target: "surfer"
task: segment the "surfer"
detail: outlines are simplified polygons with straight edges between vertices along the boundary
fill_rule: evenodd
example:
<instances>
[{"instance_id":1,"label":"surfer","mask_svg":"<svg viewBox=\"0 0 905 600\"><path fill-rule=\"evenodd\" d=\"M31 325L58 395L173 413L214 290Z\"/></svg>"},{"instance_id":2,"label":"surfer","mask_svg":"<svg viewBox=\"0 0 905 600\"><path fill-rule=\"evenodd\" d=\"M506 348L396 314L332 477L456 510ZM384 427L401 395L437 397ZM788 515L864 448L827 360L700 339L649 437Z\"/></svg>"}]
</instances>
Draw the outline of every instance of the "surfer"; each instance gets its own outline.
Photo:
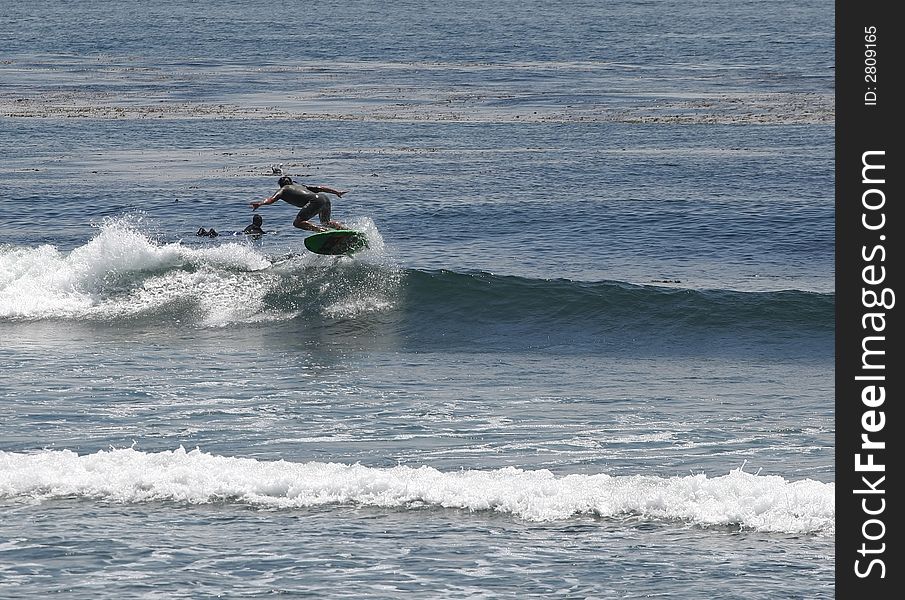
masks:
<instances>
[{"instance_id":1,"label":"surfer","mask_svg":"<svg viewBox=\"0 0 905 600\"><path fill-rule=\"evenodd\" d=\"M263 219L260 214L255 214L252 219L252 223L244 228L243 233L247 235L258 236L265 234L265 231L262 229Z\"/></svg>"},{"instance_id":2,"label":"surfer","mask_svg":"<svg viewBox=\"0 0 905 600\"><path fill-rule=\"evenodd\" d=\"M322 232L331 229L346 229L341 222L331 220L331 202L327 194L331 194L341 197L347 192L323 186L310 186L294 183L290 177L284 176L278 180L279 189L274 195L259 202L252 202L251 206L254 211L262 206L271 204L281 199L301 209L292 224L297 228L317 232ZM318 214L320 222L327 227L324 227L314 224L308 220Z\"/></svg>"}]
</instances>

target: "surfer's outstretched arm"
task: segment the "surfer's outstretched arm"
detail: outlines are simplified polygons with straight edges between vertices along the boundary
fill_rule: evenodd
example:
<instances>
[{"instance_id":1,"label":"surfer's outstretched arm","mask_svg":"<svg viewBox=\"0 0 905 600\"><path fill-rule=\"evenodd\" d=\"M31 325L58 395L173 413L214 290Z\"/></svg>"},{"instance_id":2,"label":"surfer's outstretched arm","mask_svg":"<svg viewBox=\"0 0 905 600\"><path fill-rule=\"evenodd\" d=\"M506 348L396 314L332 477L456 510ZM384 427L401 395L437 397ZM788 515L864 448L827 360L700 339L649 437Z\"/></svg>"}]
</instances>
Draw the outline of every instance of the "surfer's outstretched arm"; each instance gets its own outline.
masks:
<instances>
[{"instance_id":1,"label":"surfer's outstretched arm","mask_svg":"<svg viewBox=\"0 0 905 600\"><path fill-rule=\"evenodd\" d=\"M304 186L316 193L329 193L340 197L349 192L346 190L338 190L334 188L323 186L316 186L306 185Z\"/></svg>"},{"instance_id":2,"label":"surfer's outstretched arm","mask_svg":"<svg viewBox=\"0 0 905 600\"><path fill-rule=\"evenodd\" d=\"M261 206L268 205L272 204L278 200L280 196L281 190L272 196L262 201L249 203L253 210L257 210Z\"/></svg>"}]
</instances>

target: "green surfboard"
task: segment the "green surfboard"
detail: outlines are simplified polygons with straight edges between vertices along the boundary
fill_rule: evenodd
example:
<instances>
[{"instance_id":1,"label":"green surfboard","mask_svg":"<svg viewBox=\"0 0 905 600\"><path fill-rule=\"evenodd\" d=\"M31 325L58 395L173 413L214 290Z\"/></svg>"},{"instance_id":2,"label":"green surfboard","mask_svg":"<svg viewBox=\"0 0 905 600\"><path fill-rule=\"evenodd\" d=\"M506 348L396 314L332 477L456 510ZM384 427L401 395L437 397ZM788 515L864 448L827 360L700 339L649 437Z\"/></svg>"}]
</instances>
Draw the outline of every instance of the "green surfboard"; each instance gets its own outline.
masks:
<instances>
[{"instance_id":1,"label":"green surfboard","mask_svg":"<svg viewBox=\"0 0 905 600\"><path fill-rule=\"evenodd\" d=\"M367 247L368 243L364 233L356 230L341 229L316 233L304 238L304 245L310 251L318 254L329 255L347 255L352 254Z\"/></svg>"}]
</instances>

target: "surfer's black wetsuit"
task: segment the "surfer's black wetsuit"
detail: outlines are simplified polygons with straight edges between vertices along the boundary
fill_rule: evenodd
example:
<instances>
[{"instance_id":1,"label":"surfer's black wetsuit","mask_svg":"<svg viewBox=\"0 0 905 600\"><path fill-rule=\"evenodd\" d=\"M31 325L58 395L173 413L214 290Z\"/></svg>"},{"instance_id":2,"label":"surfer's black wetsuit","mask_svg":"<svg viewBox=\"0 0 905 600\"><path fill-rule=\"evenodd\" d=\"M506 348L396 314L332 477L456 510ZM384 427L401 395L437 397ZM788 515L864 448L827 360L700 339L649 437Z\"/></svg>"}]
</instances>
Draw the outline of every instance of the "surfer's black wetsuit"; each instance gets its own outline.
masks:
<instances>
[{"instance_id":1,"label":"surfer's black wetsuit","mask_svg":"<svg viewBox=\"0 0 905 600\"><path fill-rule=\"evenodd\" d=\"M244 234L249 235L259 236L265 233L262 227L263 219L259 214L254 215L252 224L248 225L243 231Z\"/></svg>"},{"instance_id":2,"label":"surfer's black wetsuit","mask_svg":"<svg viewBox=\"0 0 905 600\"><path fill-rule=\"evenodd\" d=\"M327 194L315 192L305 186L297 184L290 184L282 187L274 197L285 201L301 209L296 217L296 221L306 221L317 214L321 222L325 223L331 221L331 202Z\"/></svg>"},{"instance_id":3,"label":"surfer's black wetsuit","mask_svg":"<svg viewBox=\"0 0 905 600\"><path fill-rule=\"evenodd\" d=\"M334 194L340 197L346 192L323 186L307 186L293 183L290 177L281 177L278 183L280 187L276 194L260 202L252 202L251 207L255 210L262 206L271 204L281 199L301 209L293 222L293 226L302 229L313 231L323 231L323 228L307 221L317 213L322 224L329 228L336 229L342 229L346 227L341 223L331 220L331 203L327 193Z\"/></svg>"}]
</instances>

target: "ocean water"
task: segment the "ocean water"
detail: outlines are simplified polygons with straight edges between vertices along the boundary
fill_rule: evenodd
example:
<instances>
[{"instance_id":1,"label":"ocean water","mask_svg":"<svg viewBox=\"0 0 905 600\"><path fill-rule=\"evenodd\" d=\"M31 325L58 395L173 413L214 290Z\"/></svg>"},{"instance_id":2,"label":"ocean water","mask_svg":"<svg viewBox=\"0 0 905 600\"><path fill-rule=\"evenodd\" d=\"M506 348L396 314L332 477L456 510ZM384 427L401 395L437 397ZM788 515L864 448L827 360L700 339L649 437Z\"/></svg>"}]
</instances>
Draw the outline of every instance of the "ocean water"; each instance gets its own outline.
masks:
<instances>
[{"instance_id":1,"label":"ocean water","mask_svg":"<svg viewBox=\"0 0 905 600\"><path fill-rule=\"evenodd\" d=\"M318 598L831 598L835 596L833 5L771 1L495 2L125 2L0 2L0 415L0 598L251 598L277 595ZM252 219L249 204L276 191L275 166L303 182L350 190L333 204L333 217L368 234L370 248L350 258L308 254L286 203L260 208L268 234L257 240L238 234ZM199 227L217 229L219 238L196 237Z\"/></svg>"}]
</instances>

